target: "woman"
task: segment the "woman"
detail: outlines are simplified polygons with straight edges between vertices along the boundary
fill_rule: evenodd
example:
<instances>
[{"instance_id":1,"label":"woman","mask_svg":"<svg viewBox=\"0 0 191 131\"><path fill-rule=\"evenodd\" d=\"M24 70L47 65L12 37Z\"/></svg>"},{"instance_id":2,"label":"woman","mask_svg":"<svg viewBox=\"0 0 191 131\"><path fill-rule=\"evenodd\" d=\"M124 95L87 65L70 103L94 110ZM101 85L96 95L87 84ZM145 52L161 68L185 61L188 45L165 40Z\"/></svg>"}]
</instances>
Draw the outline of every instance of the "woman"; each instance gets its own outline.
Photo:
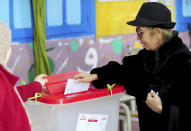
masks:
<instances>
[{"instance_id":1,"label":"woman","mask_svg":"<svg viewBox=\"0 0 191 131\"><path fill-rule=\"evenodd\" d=\"M27 85L22 86L14 87L17 81L18 81L18 77L13 75L9 70L7 66L6 65L11 54L11 45L10 47L11 41L11 32L9 28L2 22L0 22L0 131L31 131L31 129L28 116L26 111L24 107L23 101L26 101L28 97L33 97L35 93L40 92L38 93L42 92L42 88L45 88L44 85L47 81L47 80L42 78L46 75L42 74L40 75L35 78L33 82L32 82Z\"/></svg>"},{"instance_id":2,"label":"woman","mask_svg":"<svg viewBox=\"0 0 191 131\"><path fill-rule=\"evenodd\" d=\"M187 120L189 117L188 111L190 111L190 107L186 104L190 102L188 98L189 94L187 90L190 86L190 78L188 77L191 73L191 54L180 38L178 36L178 32L172 30L175 25L175 23L171 21L171 13L169 9L161 3L153 2L146 2L141 7L137 15L135 20L126 23L136 27L137 37L143 45L144 48L135 55L124 57L122 65L111 60L107 65L91 70L90 74L80 73L73 78L81 82L92 82L96 88L102 88L106 86L106 84L111 84L115 83L124 85L128 94L135 96L139 115L139 119L140 131L186 131L190 128Z\"/></svg>"}]
</instances>

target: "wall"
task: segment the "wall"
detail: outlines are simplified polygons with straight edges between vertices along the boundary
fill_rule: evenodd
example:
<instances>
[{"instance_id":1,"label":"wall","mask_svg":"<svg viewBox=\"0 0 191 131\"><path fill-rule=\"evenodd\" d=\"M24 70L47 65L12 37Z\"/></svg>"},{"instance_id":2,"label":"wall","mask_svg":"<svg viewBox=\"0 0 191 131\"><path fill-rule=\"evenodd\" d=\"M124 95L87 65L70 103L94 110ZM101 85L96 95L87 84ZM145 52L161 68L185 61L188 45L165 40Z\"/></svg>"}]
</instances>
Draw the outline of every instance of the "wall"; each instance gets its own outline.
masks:
<instances>
[{"instance_id":1,"label":"wall","mask_svg":"<svg viewBox=\"0 0 191 131\"><path fill-rule=\"evenodd\" d=\"M68 72L73 71L82 71L89 72L92 68L106 64L110 60L114 60L120 62L124 55L130 55L135 53L143 47L140 44L136 39L135 31L135 27L130 27L125 24L126 21L134 19L138 9L144 0L140 0L120 1L100 2L100 0L95 0L96 20L96 36L85 36L72 38L62 39L47 40L46 43L47 53L53 74ZM13 73L19 76L20 80L24 80L27 82L32 80L34 67L33 66L33 54L32 43L27 43L23 44L17 43L13 43L12 47L13 49L13 53L9 62L8 65L13 71ZM158 1L162 2L168 6L171 10L173 15L172 14L173 21L175 20L174 9L174 0L145 0L146 1ZM179 34L183 39L184 43L190 48L190 38L187 30Z\"/></svg>"},{"instance_id":2,"label":"wall","mask_svg":"<svg viewBox=\"0 0 191 131\"><path fill-rule=\"evenodd\" d=\"M129 55L134 54L142 48L141 44L136 40L136 34L132 33L134 34L122 35L111 36L100 38L97 41L93 36L85 37L73 38L54 40L48 40L46 44L47 52L53 73L53 74L69 72L74 71L80 71L89 72L92 68L106 64L110 60L117 61L121 63L122 58ZM33 75L32 70L33 72L33 56L32 43L21 44L17 43L13 43L12 48L12 53L11 58L8 63L9 68L10 67L14 74L20 77L18 84L20 83L20 80L25 80L26 82L30 81ZM184 33L180 33L180 38L181 36L188 47L190 44L190 40L187 32L182 32Z\"/></svg>"}]
</instances>

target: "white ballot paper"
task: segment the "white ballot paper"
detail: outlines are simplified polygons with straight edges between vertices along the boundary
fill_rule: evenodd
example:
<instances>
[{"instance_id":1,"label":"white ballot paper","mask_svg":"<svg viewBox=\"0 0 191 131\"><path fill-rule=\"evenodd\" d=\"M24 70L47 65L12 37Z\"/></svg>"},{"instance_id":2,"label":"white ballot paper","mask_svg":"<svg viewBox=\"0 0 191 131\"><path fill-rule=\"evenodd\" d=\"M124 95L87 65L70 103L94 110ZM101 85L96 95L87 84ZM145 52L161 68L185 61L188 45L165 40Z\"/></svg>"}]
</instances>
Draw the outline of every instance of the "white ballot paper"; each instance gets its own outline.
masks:
<instances>
[{"instance_id":1,"label":"white ballot paper","mask_svg":"<svg viewBox=\"0 0 191 131\"><path fill-rule=\"evenodd\" d=\"M77 121L76 131L105 131L107 123L108 117L108 115L100 114L90 114L80 113L78 117L78 123Z\"/></svg>"},{"instance_id":2,"label":"white ballot paper","mask_svg":"<svg viewBox=\"0 0 191 131\"><path fill-rule=\"evenodd\" d=\"M90 83L86 83L80 82L77 83L74 79L68 79L67 83L66 84L65 93L64 91L65 96L67 94L75 93L78 92L87 91L90 85Z\"/></svg>"}]
</instances>

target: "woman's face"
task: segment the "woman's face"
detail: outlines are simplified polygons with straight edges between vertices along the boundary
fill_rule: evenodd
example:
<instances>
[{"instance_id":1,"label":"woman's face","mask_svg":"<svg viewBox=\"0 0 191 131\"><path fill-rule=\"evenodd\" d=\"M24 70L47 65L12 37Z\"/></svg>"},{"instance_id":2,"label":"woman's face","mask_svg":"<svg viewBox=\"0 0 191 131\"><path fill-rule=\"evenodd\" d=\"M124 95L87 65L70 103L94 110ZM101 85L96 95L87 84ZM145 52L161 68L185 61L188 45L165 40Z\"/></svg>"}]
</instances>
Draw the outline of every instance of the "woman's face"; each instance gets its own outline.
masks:
<instances>
[{"instance_id":1,"label":"woman's face","mask_svg":"<svg viewBox=\"0 0 191 131\"><path fill-rule=\"evenodd\" d=\"M136 29L137 35L137 39L140 40L141 43L146 50L153 50L153 51L157 50L160 45L161 45L161 42L160 37L161 39L160 33L156 30L154 29L156 28L142 27L137 27Z\"/></svg>"}]
</instances>

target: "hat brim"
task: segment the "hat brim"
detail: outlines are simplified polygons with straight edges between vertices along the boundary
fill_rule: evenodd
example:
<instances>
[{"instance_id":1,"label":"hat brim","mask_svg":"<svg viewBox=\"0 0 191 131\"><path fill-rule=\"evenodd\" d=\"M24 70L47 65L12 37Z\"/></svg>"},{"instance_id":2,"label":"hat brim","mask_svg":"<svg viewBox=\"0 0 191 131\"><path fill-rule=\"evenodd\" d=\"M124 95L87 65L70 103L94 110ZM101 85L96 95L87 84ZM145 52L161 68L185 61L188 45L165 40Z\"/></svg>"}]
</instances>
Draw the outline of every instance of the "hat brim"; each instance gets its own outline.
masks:
<instances>
[{"instance_id":1,"label":"hat brim","mask_svg":"<svg viewBox=\"0 0 191 131\"><path fill-rule=\"evenodd\" d=\"M174 22L168 22L154 21L143 19L138 19L140 20L134 19L136 20L125 22L129 25L135 26L146 27L156 27L170 29L174 28L174 27L176 23Z\"/></svg>"}]
</instances>

